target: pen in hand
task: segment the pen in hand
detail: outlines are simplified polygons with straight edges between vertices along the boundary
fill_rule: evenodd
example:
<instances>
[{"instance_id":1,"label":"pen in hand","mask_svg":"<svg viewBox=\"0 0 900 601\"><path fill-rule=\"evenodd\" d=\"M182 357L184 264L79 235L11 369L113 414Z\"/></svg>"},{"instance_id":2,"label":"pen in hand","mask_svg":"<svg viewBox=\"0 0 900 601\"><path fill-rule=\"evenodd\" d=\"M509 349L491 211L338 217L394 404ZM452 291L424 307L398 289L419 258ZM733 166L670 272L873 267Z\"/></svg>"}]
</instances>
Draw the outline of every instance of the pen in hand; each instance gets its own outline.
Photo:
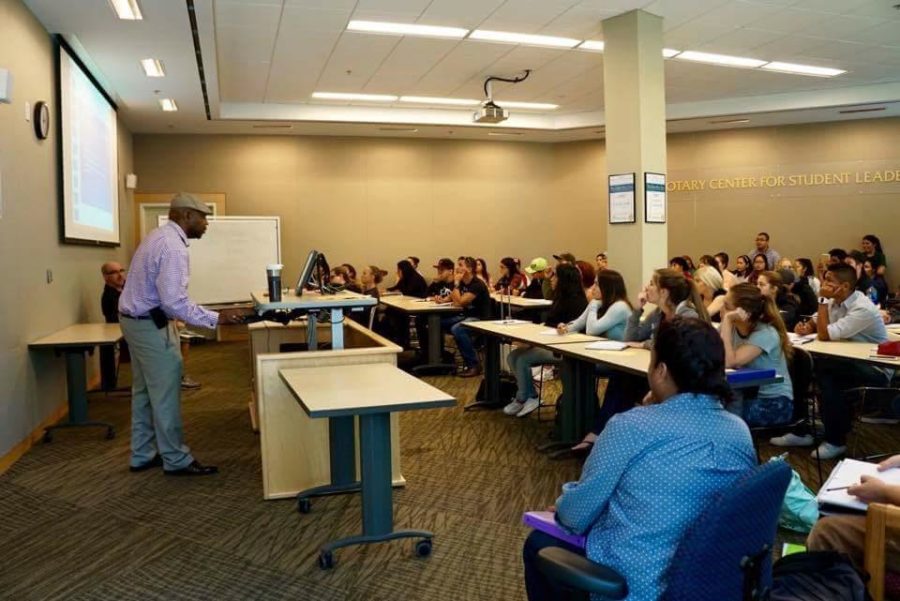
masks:
<instances>
[{"instance_id":1,"label":"pen in hand","mask_svg":"<svg viewBox=\"0 0 900 601\"><path fill-rule=\"evenodd\" d=\"M850 488L850 486L844 486L842 487L838 487L830 488L826 489L827 492L843 490L846 490Z\"/></svg>"}]
</instances>

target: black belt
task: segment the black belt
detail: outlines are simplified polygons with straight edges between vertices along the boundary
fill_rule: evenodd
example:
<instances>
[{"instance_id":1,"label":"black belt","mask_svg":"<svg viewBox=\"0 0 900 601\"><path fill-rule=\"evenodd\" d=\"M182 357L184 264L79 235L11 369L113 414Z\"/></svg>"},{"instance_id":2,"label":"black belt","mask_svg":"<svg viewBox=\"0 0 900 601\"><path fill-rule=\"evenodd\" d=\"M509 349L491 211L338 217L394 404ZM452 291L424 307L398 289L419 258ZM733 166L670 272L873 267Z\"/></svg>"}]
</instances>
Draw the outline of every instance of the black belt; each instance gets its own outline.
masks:
<instances>
[{"instance_id":1,"label":"black belt","mask_svg":"<svg viewBox=\"0 0 900 601\"><path fill-rule=\"evenodd\" d=\"M127 315L123 313L119 313L121 317L133 320L150 320L153 318L149 315L139 316L135 316Z\"/></svg>"}]
</instances>

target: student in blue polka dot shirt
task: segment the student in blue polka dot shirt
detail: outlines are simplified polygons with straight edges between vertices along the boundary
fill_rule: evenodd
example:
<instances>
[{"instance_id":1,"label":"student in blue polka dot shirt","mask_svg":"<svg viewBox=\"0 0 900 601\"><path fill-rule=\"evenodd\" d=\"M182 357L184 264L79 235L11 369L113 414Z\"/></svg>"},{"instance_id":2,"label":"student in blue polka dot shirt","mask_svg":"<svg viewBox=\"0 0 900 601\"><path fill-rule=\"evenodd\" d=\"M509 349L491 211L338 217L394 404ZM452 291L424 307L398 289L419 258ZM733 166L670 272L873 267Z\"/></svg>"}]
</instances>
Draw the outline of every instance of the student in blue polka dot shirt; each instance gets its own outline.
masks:
<instances>
[{"instance_id":1,"label":"student in blue polka dot shirt","mask_svg":"<svg viewBox=\"0 0 900 601\"><path fill-rule=\"evenodd\" d=\"M730 399L730 390L725 377L723 344L717 332L708 324L693 318L678 318L660 325L647 378L651 389L641 406L611 418L585 463L580 481L565 483L556 504L556 519L566 530L587 535L586 550L577 549L539 531L532 532L525 544L523 554L528 600L561 600L569 597L539 572L535 563L538 551L547 546L563 546L618 571L628 581L628 601L651 601L661 598L666 588L666 572L683 535L716 495L757 465L749 429L740 418L726 411L723 404Z\"/></svg>"}]
</instances>

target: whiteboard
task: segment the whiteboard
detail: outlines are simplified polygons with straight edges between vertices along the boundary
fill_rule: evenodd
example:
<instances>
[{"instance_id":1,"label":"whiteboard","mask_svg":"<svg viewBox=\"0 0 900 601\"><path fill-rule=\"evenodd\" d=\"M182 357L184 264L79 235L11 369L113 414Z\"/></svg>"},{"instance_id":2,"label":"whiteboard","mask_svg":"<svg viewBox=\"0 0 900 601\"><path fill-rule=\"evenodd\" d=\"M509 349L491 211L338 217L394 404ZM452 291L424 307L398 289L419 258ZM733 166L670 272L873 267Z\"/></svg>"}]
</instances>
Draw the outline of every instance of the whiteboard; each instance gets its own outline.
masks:
<instances>
[{"instance_id":1,"label":"whiteboard","mask_svg":"<svg viewBox=\"0 0 900 601\"><path fill-rule=\"evenodd\" d=\"M200 304L212 304L251 301L251 291L267 289L266 265L281 263L280 230L280 217L226 216L218 217L208 216L208 230L201 239L190 240L189 252L190 260L189 296L193 302ZM163 226L168 220L168 216L158 216L158 223Z\"/></svg>"}]
</instances>

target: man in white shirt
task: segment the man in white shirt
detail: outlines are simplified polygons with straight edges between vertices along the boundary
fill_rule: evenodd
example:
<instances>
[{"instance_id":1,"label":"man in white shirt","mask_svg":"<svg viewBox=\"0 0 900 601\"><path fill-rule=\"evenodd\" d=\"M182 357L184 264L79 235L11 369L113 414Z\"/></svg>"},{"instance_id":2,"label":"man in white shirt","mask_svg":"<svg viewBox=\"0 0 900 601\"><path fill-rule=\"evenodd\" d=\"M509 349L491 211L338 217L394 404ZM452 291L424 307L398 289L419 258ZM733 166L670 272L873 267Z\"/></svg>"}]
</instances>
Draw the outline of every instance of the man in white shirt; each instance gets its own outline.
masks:
<instances>
[{"instance_id":1,"label":"man in white shirt","mask_svg":"<svg viewBox=\"0 0 900 601\"><path fill-rule=\"evenodd\" d=\"M881 343L888 339L883 320L876 306L863 294L856 290L856 272L848 264L830 265L821 286L818 310L815 320L798 323L794 331L801 335L816 333L819 341L851 341ZM864 386L883 387L888 385L891 375L890 371L859 361L819 358L816 362L816 376L822 393L820 401L822 419L825 431L824 441L813 453L813 457L817 452L821 459L833 459L846 453L846 437L852 426L851 405L845 394L848 389ZM807 433L794 432L771 440L776 446L809 446L813 438Z\"/></svg>"},{"instance_id":2,"label":"man in white shirt","mask_svg":"<svg viewBox=\"0 0 900 601\"><path fill-rule=\"evenodd\" d=\"M769 242L770 238L768 232L761 232L757 234L755 241L755 249L748 253L748 255L752 260L757 254L761 254L766 257L769 270L776 270L778 262L780 259L780 254L769 246Z\"/></svg>"}]
</instances>

